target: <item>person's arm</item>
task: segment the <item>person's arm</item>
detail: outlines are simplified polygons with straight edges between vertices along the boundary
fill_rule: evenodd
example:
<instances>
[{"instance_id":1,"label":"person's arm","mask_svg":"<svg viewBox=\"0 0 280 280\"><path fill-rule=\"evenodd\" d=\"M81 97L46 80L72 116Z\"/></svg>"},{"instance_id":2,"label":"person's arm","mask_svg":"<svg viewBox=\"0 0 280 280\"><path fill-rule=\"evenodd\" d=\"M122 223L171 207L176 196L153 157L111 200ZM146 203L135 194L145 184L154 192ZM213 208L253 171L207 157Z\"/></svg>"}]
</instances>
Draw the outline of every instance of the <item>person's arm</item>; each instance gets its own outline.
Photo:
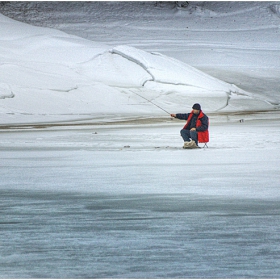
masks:
<instances>
[{"instance_id":1,"label":"person's arm","mask_svg":"<svg viewBox=\"0 0 280 280\"><path fill-rule=\"evenodd\" d=\"M181 120L187 120L189 116L189 113L185 114L177 113L179 114L171 114L171 117L177 118Z\"/></svg>"}]
</instances>

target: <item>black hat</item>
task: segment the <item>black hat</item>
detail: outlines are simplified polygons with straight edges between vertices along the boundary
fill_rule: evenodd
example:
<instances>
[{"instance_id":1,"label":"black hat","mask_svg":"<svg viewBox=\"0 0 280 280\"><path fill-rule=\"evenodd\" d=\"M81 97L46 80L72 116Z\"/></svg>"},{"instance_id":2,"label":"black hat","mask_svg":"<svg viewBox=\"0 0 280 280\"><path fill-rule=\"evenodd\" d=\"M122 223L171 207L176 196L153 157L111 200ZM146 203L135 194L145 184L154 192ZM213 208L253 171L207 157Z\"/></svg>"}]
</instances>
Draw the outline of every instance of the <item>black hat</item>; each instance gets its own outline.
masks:
<instances>
[{"instance_id":1,"label":"black hat","mask_svg":"<svg viewBox=\"0 0 280 280\"><path fill-rule=\"evenodd\" d=\"M193 109L197 110L201 110L201 108L200 104L196 103L195 103L192 108Z\"/></svg>"}]
</instances>

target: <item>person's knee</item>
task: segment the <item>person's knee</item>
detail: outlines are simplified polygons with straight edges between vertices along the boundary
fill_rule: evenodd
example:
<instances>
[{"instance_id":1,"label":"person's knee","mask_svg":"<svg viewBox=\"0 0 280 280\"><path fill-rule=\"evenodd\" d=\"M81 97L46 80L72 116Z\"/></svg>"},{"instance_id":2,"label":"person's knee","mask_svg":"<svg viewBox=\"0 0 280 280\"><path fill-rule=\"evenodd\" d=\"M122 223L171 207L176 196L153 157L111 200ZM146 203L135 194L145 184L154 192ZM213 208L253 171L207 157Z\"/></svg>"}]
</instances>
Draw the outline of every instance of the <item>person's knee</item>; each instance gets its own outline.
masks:
<instances>
[{"instance_id":1,"label":"person's knee","mask_svg":"<svg viewBox=\"0 0 280 280\"><path fill-rule=\"evenodd\" d=\"M190 133L192 135L196 135L198 133L194 130L191 130Z\"/></svg>"},{"instance_id":2,"label":"person's knee","mask_svg":"<svg viewBox=\"0 0 280 280\"><path fill-rule=\"evenodd\" d=\"M192 139L197 139L197 131L190 131L190 135Z\"/></svg>"}]
</instances>

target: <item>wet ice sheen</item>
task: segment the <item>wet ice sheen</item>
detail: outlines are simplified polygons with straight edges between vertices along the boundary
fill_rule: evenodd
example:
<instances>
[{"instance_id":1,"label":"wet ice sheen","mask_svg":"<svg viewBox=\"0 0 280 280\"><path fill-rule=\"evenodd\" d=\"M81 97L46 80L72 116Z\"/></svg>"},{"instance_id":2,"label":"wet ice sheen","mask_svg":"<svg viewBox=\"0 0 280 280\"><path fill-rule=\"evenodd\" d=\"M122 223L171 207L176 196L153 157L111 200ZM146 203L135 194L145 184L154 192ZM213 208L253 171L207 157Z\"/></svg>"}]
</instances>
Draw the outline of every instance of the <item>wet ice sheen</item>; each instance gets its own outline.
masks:
<instances>
[{"instance_id":1,"label":"wet ice sheen","mask_svg":"<svg viewBox=\"0 0 280 280\"><path fill-rule=\"evenodd\" d=\"M1 277L34 277L55 278L66 277L113 278L138 277L142 278L169 277L187 278L198 277L276 277L280 273L278 224L280 205L278 200L246 199L234 199L190 194L176 195L154 194L115 195L64 193L41 191L25 191L1 190L1 237L2 241L1 260Z\"/></svg>"}]
</instances>

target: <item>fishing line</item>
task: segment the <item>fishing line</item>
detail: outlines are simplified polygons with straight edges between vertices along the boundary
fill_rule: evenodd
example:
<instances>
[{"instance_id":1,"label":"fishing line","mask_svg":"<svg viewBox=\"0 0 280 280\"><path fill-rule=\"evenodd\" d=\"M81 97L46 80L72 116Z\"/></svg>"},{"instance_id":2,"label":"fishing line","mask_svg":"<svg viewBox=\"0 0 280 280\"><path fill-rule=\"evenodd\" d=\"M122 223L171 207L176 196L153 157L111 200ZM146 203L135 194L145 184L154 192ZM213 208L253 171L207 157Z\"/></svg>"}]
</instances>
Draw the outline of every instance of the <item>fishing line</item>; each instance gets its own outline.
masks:
<instances>
[{"instance_id":1,"label":"fishing line","mask_svg":"<svg viewBox=\"0 0 280 280\"><path fill-rule=\"evenodd\" d=\"M146 98L135 92L132 93L134 93L140 97L144 99L152 104L160 109L165 112L169 115L170 115L170 113L161 107L150 100Z\"/></svg>"}]
</instances>

